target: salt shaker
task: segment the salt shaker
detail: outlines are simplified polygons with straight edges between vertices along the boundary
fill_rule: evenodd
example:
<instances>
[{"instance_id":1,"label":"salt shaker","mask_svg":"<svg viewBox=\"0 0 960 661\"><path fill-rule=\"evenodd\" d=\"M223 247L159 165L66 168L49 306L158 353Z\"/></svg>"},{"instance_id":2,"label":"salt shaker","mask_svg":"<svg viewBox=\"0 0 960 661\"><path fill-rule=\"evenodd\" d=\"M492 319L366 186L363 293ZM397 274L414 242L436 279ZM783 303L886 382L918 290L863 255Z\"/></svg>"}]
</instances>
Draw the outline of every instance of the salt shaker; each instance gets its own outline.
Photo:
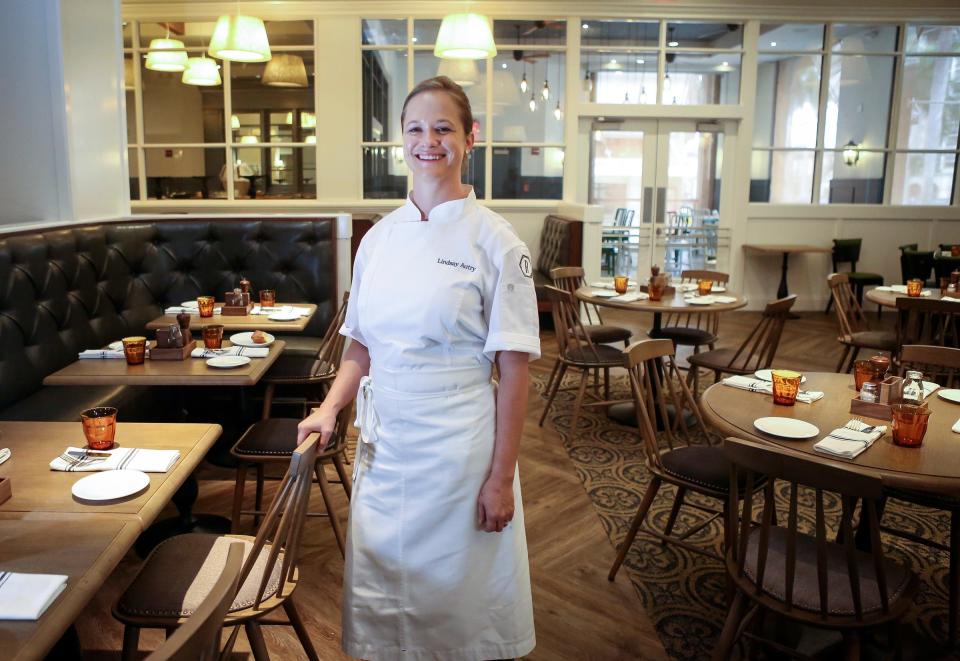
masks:
<instances>
[{"instance_id":1,"label":"salt shaker","mask_svg":"<svg viewBox=\"0 0 960 661\"><path fill-rule=\"evenodd\" d=\"M923 400L923 376L922 372L914 370L910 370L906 372L906 378L904 382L901 396L904 403L921 404Z\"/></svg>"},{"instance_id":2,"label":"salt shaker","mask_svg":"<svg viewBox=\"0 0 960 661\"><path fill-rule=\"evenodd\" d=\"M879 396L879 392L877 383L870 381L863 384L859 394L859 398L861 401L874 403L878 401Z\"/></svg>"}]
</instances>

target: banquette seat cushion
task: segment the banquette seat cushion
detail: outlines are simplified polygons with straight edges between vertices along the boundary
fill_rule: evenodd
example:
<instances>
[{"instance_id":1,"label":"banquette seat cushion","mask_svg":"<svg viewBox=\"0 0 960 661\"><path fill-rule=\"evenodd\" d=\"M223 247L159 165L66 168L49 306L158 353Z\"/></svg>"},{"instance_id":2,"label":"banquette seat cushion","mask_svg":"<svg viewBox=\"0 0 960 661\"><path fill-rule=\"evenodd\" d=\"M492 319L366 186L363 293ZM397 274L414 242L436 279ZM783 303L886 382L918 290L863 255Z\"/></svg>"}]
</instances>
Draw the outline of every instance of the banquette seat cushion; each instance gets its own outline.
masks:
<instances>
[{"instance_id":1,"label":"banquette seat cushion","mask_svg":"<svg viewBox=\"0 0 960 661\"><path fill-rule=\"evenodd\" d=\"M79 350L98 347L128 335L145 334L145 326L168 306L209 293L221 298L246 275L255 289L276 289L278 301L312 302L319 306L303 335L320 339L337 306L335 218L224 219L131 220L0 236L0 419L76 420L79 411L93 405L122 405L126 421L159 407L143 402L148 389L117 386L87 387L41 387L44 377L76 360Z\"/></svg>"}]
</instances>

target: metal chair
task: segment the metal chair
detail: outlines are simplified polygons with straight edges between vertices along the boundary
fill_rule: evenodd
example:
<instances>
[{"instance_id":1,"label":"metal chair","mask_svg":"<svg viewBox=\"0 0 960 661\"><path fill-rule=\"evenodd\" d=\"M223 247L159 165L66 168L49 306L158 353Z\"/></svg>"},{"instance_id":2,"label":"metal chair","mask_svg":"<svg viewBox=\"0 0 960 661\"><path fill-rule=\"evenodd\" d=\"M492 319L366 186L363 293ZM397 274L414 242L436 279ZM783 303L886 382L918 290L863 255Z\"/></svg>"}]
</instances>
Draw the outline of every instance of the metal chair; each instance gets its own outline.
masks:
<instances>
[{"instance_id":1,"label":"metal chair","mask_svg":"<svg viewBox=\"0 0 960 661\"><path fill-rule=\"evenodd\" d=\"M847 273L832 273L827 280L835 306L839 330L838 340L844 347L840 360L835 371L850 372L861 349L866 348L895 353L897 340L895 333L887 331L872 331L860 305L857 301L850 286ZM844 362L848 362L845 369Z\"/></svg>"}]
</instances>

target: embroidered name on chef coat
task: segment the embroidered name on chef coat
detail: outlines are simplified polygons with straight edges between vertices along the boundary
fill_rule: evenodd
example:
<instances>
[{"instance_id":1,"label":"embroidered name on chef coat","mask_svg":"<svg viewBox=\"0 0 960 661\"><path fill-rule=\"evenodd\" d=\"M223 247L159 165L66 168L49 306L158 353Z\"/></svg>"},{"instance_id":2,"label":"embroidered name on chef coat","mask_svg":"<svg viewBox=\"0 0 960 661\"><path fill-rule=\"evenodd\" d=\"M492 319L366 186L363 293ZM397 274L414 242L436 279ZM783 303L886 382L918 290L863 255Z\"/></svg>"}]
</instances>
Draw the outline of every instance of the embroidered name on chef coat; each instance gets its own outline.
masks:
<instances>
[{"instance_id":1,"label":"embroidered name on chef coat","mask_svg":"<svg viewBox=\"0 0 960 661\"><path fill-rule=\"evenodd\" d=\"M437 258L437 263L443 265L450 266L464 270L468 272L472 272L476 271L476 266L470 265L458 260L450 260L442 258Z\"/></svg>"}]
</instances>

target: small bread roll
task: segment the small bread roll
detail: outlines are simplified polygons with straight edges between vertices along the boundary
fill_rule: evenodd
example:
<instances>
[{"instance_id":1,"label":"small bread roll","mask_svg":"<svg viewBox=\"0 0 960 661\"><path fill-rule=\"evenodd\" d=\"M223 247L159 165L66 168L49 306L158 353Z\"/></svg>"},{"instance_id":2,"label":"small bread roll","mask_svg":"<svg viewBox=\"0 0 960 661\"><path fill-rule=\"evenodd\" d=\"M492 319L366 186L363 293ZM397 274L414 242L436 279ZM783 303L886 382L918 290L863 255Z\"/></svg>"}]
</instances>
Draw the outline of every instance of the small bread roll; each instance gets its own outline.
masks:
<instances>
[{"instance_id":1,"label":"small bread roll","mask_svg":"<svg viewBox=\"0 0 960 661\"><path fill-rule=\"evenodd\" d=\"M267 342L266 335L261 331L257 330L252 333L251 339L255 343L261 344Z\"/></svg>"}]
</instances>

